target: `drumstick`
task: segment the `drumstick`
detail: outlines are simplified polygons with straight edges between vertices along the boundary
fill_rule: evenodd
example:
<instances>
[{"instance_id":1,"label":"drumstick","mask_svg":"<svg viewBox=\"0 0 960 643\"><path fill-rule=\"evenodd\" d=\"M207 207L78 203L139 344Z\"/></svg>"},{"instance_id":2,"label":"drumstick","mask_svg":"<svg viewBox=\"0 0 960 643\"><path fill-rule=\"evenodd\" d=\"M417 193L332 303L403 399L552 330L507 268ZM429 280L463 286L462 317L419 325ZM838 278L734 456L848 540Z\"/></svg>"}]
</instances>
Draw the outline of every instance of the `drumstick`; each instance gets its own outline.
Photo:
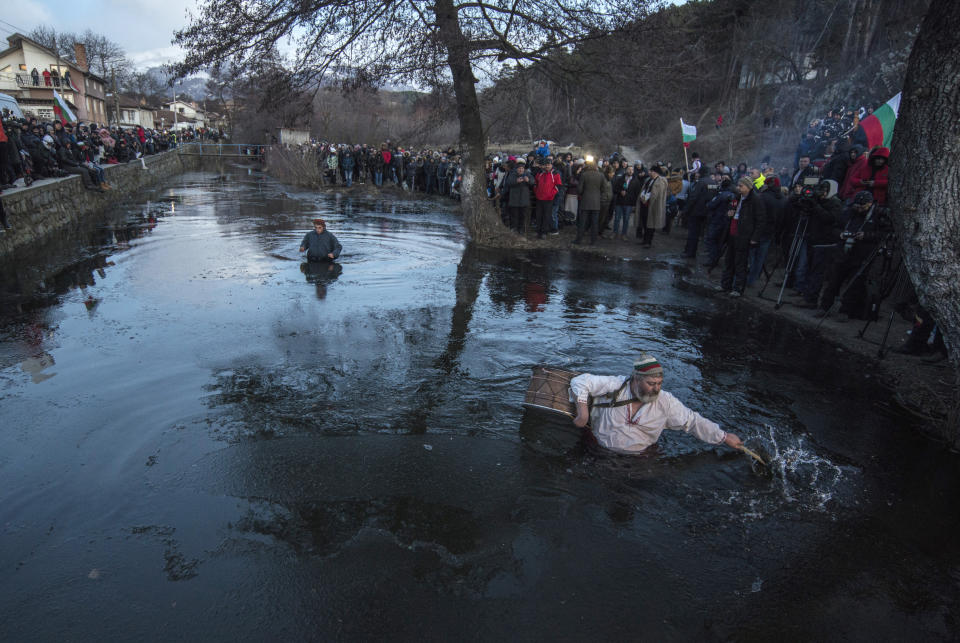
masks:
<instances>
[{"instance_id":1,"label":"drumstick","mask_svg":"<svg viewBox=\"0 0 960 643\"><path fill-rule=\"evenodd\" d=\"M745 446L741 445L737 448L747 454L756 460L764 466L768 466L766 462L756 453Z\"/></svg>"}]
</instances>

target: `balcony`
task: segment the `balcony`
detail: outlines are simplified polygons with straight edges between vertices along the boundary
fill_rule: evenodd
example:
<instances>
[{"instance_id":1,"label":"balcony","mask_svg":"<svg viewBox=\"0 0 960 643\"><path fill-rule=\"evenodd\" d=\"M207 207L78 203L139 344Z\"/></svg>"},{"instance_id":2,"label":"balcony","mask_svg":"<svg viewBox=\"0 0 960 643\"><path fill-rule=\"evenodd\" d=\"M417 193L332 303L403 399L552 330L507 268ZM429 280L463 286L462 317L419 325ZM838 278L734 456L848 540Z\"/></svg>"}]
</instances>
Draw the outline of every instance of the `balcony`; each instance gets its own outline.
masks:
<instances>
[{"instance_id":1,"label":"balcony","mask_svg":"<svg viewBox=\"0 0 960 643\"><path fill-rule=\"evenodd\" d=\"M2 72L0 75L0 92L7 91L20 91L33 89L40 90L55 90L73 93L73 89L62 79L55 77L44 78L42 75L38 77L36 85L34 79L29 73L23 72Z\"/></svg>"}]
</instances>

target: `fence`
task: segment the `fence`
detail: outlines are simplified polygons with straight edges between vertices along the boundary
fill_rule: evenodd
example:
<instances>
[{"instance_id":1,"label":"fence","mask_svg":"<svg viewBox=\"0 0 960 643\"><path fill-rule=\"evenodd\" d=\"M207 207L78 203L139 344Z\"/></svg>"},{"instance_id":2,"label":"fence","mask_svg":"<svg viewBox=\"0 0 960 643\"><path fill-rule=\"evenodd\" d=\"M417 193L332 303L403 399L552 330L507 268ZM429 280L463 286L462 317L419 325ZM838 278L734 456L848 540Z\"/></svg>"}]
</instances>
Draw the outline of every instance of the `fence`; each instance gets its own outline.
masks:
<instances>
[{"instance_id":1,"label":"fence","mask_svg":"<svg viewBox=\"0 0 960 643\"><path fill-rule=\"evenodd\" d=\"M183 156L199 156L210 157L241 158L262 161L267 146L254 144L232 143L226 144L220 143L189 142L180 145L177 149L179 154Z\"/></svg>"}]
</instances>

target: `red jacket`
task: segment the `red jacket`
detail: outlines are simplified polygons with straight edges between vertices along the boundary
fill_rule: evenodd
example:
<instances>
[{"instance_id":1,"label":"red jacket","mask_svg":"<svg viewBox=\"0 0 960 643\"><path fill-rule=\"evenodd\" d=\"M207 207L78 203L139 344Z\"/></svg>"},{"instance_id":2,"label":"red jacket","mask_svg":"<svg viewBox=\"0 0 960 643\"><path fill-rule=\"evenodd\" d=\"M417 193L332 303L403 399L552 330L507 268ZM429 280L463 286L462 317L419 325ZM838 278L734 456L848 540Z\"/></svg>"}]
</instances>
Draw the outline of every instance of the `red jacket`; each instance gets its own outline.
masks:
<instances>
[{"instance_id":1,"label":"red jacket","mask_svg":"<svg viewBox=\"0 0 960 643\"><path fill-rule=\"evenodd\" d=\"M559 172L553 171L547 172L543 171L536 175L535 196L538 201L552 201L558 191L557 186L562 185L562 180Z\"/></svg>"},{"instance_id":2,"label":"red jacket","mask_svg":"<svg viewBox=\"0 0 960 643\"><path fill-rule=\"evenodd\" d=\"M855 170L849 178L849 184L852 189L851 197L861 190L867 190L873 193L875 203L879 205L885 205L887 200L887 191L889 167L888 167L890 151L885 147L879 147L870 153L867 162ZM879 169L874 167L873 162L877 158L884 158L887 162ZM865 185L863 181L874 181L871 186Z\"/></svg>"},{"instance_id":3,"label":"red jacket","mask_svg":"<svg viewBox=\"0 0 960 643\"><path fill-rule=\"evenodd\" d=\"M868 155L865 153L859 156L853 164L851 164L847 171L841 188L837 195L843 200L847 200L855 196L857 190L853 184L853 179L866 167Z\"/></svg>"}]
</instances>

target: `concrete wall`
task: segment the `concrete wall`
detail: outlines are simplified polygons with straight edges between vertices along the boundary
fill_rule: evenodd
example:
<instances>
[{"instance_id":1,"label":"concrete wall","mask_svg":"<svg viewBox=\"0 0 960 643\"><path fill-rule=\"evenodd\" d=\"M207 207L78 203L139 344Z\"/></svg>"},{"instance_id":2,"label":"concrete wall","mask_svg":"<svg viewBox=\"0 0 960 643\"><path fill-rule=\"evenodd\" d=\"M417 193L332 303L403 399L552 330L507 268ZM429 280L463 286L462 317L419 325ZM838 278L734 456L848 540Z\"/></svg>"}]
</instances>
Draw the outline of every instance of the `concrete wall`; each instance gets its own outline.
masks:
<instances>
[{"instance_id":1,"label":"concrete wall","mask_svg":"<svg viewBox=\"0 0 960 643\"><path fill-rule=\"evenodd\" d=\"M122 201L136 197L142 189L187 171L200 169L202 157L179 156L175 150L145 157L146 171L139 161L105 167L106 180L114 189L102 193L85 190L79 176L74 175L61 179L48 179L35 183L31 187L5 192L1 197L11 228L0 234L0 256L7 255L18 247L40 241L53 232L69 226L78 220L100 213Z\"/></svg>"}]
</instances>

